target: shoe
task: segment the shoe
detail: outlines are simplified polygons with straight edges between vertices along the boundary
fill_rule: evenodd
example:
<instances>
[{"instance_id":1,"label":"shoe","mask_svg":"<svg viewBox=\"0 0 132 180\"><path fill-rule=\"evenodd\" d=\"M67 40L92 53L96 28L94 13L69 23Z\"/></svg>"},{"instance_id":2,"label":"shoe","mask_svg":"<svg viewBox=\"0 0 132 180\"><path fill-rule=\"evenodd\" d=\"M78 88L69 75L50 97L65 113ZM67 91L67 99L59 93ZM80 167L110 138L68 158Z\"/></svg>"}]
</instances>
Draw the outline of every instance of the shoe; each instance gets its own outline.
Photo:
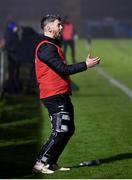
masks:
<instances>
[{"instance_id":1,"label":"shoe","mask_svg":"<svg viewBox=\"0 0 132 180\"><path fill-rule=\"evenodd\" d=\"M40 162L36 162L36 163L33 168L33 171L37 173L41 172L42 173L46 174L50 174L54 173L54 171L49 169L50 164L49 166L48 164L46 165Z\"/></svg>"},{"instance_id":2,"label":"shoe","mask_svg":"<svg viewBox=\"0 0 132 180\"><path fill-rule=\"evenodd\" d=\"M57 171L55 170L62 171L69 171L71 169L69 168L61 167L57 164L53 164L49 166L49 169L53 171Z\"/></svg>"}]
</instances>

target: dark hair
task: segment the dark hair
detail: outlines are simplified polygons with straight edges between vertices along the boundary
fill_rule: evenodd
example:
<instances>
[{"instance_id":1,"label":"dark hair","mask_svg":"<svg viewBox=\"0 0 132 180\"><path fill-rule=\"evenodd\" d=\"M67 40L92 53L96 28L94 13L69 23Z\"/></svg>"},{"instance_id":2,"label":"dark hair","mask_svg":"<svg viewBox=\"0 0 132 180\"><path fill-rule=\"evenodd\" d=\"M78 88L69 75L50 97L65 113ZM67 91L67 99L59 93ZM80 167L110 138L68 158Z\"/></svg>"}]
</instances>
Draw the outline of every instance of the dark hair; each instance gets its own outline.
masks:
<instances>
[{"instance_id":1,"label":"dark hair","mask_svg":"<svg viewBox=\"0 0 132 180\"><path fill-rule=\"evenodd\" d=\"M49 22L55 22L53 21L57 20L61 21L61 17L58 15L47 14L47 15L42 18L41 22L41 26L42 30Z\"/></svg>"}]
</instances>

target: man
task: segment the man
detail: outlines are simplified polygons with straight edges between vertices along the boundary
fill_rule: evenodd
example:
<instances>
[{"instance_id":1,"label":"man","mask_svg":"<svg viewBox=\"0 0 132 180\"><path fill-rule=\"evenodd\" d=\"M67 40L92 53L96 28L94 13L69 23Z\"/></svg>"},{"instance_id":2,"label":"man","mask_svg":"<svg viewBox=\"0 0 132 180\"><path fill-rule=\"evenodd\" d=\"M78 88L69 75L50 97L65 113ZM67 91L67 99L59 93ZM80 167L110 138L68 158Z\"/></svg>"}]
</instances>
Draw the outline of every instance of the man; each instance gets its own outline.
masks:
<instances>
[{"instance_id":1,"label":"man","mask_svg":"<svg viewBox=\"0 0 132 180\"><path fill-rule=\"evenodd\" d=\"M40 35L32 28L27 26L21 26L17 23L13 21L9 21L5 30L5 48L7 53L8 65L8 80L5 86L6 86L5 89L9 94L17 94L22 93L22 81L20 77L20 70L23 64L23 66L30 64L29 68L30 74L28 78L29 80L28 79L27 90L30 87L33 80L34 64L33 66L34 53L35 49L36 39L38 39Z\"/></svg>"},{"instance_id":2,"label":"man","mask_svg":"<svg viewBox=\"0 0 132 180\"><path fill-rule=\"evenodd\" d=\"M70 138L73 134L75 129L74 122L74 112L70 97L71 93L70 82L69 75L81 72L87 70L87 69L95 66L99 63L100 59L99 57L91 58L89 54L87 58L86 57L86 61L71 65L65 65L65 58L61 48L61 45L59 39L61 37L63 28L60 17L56 15L48 15L43 17L41 22L41 26L44 34L43 38L36 48L35 64L37 81L38 81L40 92L40 98L42 102L48 110L50 116L52 128L52 132L50 137L48 141L44 145L38 155L36 163L33 169L38 172L49 174L53 173L56 170L69 170L69 168L62 168L57 165L58 158L63 151L66 145Z\"/></svg>"},{"instance_id":3,"label":"man","mask_svg":"<svg viewBox=\"0 0 132 180\"><path fill-rule=\"evenodd\" d=\"M66 57L67 48L70 47L71 53L72 62L74 63L76 62L75 57L75 42L74 38L75 34L75 31L73 23L70 22L67 16L66 16L64 20L63 27L63 33L62 35L63 39L64 53L65 57Z\"/></svg>"}]
</instances>

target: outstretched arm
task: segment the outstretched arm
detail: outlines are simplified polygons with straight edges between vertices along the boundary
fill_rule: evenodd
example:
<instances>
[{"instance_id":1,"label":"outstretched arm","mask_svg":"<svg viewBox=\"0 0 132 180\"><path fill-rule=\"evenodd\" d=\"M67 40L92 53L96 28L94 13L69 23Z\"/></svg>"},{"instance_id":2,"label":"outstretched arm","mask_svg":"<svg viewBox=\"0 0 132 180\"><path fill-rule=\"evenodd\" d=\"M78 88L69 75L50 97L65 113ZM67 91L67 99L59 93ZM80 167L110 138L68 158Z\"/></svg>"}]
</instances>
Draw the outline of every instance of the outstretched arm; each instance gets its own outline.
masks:
<instances>
[{"instance_id":1,"label":"outstretched arm","mask_svg":"<svg viewBox=\"0 0 132 180\"><path fill-rule=\"evenodd\" d=\"M98 57L94 57L93 59L89 53L88 55L85 62L86 62L87 68L91 68L99 64L99 63L101 59Z\"/></svg>"},{"instance_id":2,"label":"outstretched arm","mask_svg":"<svg viewBox=\"0 0 132 180\"><path fill-rule=\"evenodd\" d=\"M62 76L66 75L70 75L84 71L88 68L92 67L99 63L100 58L91 58L90 55L86 58L86 61L85 61L70 65L65 64L61 59L58 53L57 48L50 44L46 44L46 45L40 47L38 51L38 56L41 61L42 61L57 73Z\"/></svg>"}]
</instances>

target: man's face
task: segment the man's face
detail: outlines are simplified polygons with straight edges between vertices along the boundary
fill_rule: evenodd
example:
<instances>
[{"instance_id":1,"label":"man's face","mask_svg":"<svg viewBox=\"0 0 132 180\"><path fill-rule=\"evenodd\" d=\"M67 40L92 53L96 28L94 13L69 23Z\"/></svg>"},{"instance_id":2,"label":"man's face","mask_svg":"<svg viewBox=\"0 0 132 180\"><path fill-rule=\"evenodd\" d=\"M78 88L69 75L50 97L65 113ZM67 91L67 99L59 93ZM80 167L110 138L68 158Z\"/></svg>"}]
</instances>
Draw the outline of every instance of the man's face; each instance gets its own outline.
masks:
<instances>
[{"instance_id":1,"label":"man's face","mask_svg":"<svg viewBox=\"0 0 132 180\"><path fill-rule=\"evenodd\" d=\"M63 28L61 21L57 20L55 20L55 21L50 23L49 26L50 28L49 29L52 34L54 38L60 38L62 34Z\"/></svg>"}]
</instances>

